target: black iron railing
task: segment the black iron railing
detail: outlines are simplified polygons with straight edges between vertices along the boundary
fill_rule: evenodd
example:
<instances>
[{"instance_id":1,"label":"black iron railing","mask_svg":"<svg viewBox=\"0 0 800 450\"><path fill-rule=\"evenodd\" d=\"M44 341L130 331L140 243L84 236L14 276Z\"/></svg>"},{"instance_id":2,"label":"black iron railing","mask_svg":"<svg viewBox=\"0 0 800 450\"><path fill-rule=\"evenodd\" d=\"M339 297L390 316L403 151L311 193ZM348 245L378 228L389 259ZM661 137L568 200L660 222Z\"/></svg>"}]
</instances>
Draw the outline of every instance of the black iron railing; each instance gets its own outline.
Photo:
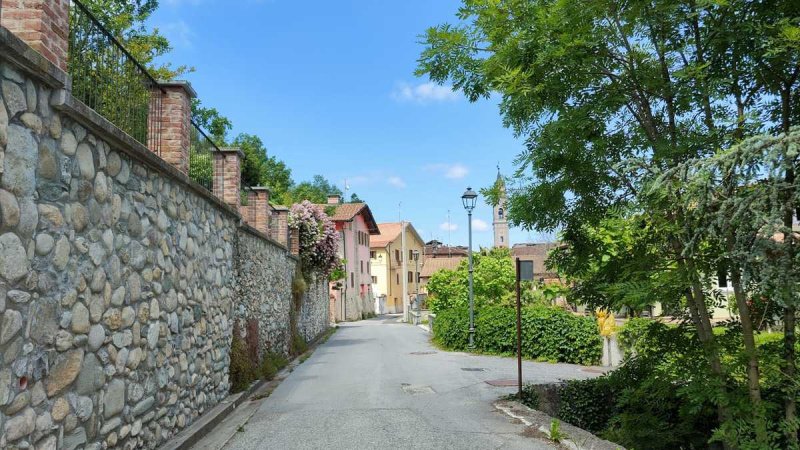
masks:
<instances>
[{"instance_id":1,"label":"black iron railing","mask_svg":"<svg viewBox=\"0 0 800 450\"><path fill-rule=\"evenodd\" d=\"M215 142L193 121L190 136L191 142L189 156L189 177L212 193L214 192L214 158L213 153L221 151ZM222 188L224 183L219 182L218 185L219 192L215 193L221 198L223 198Z\"/></svg>"},{"instance_id":2,"label":"black iron railing","mask_svg":"<svg viewBox=\"0 0 800 450\"><path fill-rule=\"evenodd\" d=\"M149 73L102 23L78 0L72 0L70 11L70 26L68 64L68 71L72 78L72 95L154 152L160 155L160 142L163 89Z\"/></svg>"}]
</instances>

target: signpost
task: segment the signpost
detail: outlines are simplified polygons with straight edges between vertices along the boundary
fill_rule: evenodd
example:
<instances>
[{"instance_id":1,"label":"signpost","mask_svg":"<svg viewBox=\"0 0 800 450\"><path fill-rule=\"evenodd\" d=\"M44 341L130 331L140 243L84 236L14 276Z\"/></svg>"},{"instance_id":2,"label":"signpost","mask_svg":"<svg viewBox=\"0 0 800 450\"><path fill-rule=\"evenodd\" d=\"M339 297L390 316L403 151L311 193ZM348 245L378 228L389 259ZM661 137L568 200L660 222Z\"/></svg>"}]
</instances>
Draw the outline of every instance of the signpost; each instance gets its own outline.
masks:
<instances>
[{"instance_id":1,"label":"signpost","mask_svg":"<svg viewBox=\"0 0 800 450\"><path fill-rule=\"evenodd\" d=\"M521 329L521 280L529 281L533 280L533 261L521 261L518 256L516 259L516 293L517 347L518 371L518 397L522 399L522 388L523 384L522 369Z\"/></svg>"}]
</instances>

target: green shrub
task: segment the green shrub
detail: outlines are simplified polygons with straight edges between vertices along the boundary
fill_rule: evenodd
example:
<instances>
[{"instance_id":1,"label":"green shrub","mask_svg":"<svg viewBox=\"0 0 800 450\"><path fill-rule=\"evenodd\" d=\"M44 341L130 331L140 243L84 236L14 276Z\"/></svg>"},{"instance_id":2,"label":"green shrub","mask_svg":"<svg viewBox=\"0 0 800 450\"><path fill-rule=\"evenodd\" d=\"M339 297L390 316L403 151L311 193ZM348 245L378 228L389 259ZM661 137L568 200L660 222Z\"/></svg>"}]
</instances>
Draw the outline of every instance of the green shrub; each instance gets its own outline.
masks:
<instances>
[{"instance_id":1,"label":"green shrub","mask_svg":"<svg viewBox=\"0 0 800 450\"><path fill-rule=\"evenodd\" d=\"M530 408L534 409L538 409L540 405L540 399L538 391L535 389L535 385L531 384L523 385L522 391L522 395L520 399L518 393L514 397L518 399L522 403Z\"/></svg>"},{"instance_id":2,"label":"green shrub","mask_svg":"<svg viewBox=\"0 0 800 450\"><path fill-rule=\"evenodd\" d=\"M254 381L258 378L258 373L257 362L250 357L246 343L238 335L238 333L234 333L232 340L230 358L229 377L231 385L231 392L234 393L246 390L250 385Z\"/></svg>"},{"instance_id":3,"label":"green shrub","mask_svg":"<svg viewBox=\"0 0 800 450\"><path fill-rule=\"evenodd\" d=\"M465 350L468 345L468 332L469 324L468 309L455 308L442 311L437 314L434 330L434 342L446 349Z\"/></svg>"},{"instance_id":4,"label":"green shrub","mask_svg":"<svg viewBox=\"0 0 800 450\"><path fill-rule=\"evenodd\" d=\"M306 342L302 336L295 334L293 337L291 344L291 351L293 355L298 355L303 353L308 350L308 346Z\"/></svg>"},{"instance_id":5,"label":"green shrub","mask_svg":"<svg viewBox=\"0 0 800 450\"><path fill-rule=\"evenodd\" d=\"M590 431L594 433L598 433L606 429L610 420L613 416L615 411L612 384L607 376L593 379L567 381L560 391L559 418L568 423Z\"/></svg>"},{"instance_id":6,"label":"green shrub","mask_svg":"<svg viewBox=\"0 0 800 450\"><path fill-rule=\"evenodd\" d=\"M522 351L524 358L581 364L593 364L599 361L602 354L602 340L598 333L596 325L591 318L576 316L557 308L541 306L523 307L522 314ZM475 309L475 341L476 349L482 352L498 354L510 354L516 352L516 313L513 308L497 306ZM443 311L437 315L434 340L438 344L446 349L459 350L467 350L469 318L467 309L458 308Z\"/></svg>"},{"instance_id":7,"label":"green shrub","mask_svg":"<svg viewBox=\"0 0 800 450\"><path fill-rule=\"evenodd\" d=\"M275 353L267 353L264 357L260 366L260 370L259 371L261 378L269 380L273 378L277 373L279 371L288 365L288 360L282 355Z\"/></svg>"},{"instance_id":8,"label":"green shrub","mask_svg":"<svg viewBox=\"0 0 800 450\"><path fill-rule=\"evenodd\" d=\"M653 347L658 345L654 340L650 338L653 334L668 326L652 319L640 318L632 318L625 323L618 333L618 338L619 344L625 358L629 358L636 354L644 354L653 351Z\"/></svg>"}]
</instances>

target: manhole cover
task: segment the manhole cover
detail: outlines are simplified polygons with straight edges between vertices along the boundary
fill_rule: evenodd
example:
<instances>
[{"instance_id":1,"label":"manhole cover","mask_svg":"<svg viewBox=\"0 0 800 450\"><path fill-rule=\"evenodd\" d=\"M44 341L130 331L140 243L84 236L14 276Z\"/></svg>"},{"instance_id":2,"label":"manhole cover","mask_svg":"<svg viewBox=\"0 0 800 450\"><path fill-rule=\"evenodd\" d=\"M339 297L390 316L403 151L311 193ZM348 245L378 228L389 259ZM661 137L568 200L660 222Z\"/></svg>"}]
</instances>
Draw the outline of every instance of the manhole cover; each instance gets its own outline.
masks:
<instances>
[{"instance_id":1,"label":"manhole cover","mask_svg":"<svg viewBox=\"0 0 800 450\"><path fill-rule=\"evenodd\" d=\"M414 355L428 355L435 354L438 352L432 351L419 351L415 352L412 352L409 354Z\"/></svg>"},{"instance_id":2,"label":"manhole cover","mask_svg":"<svg viewBox=\"0 0 800 450\"><path fill-rule=\"evenodd\" d=\"M488 384L492 386L499 387L508 387L517 386L518 384L518 380L512 379L501 379L499 380L490 380L484 381Z\"/></svg>"},{"instance_id":3,"label":"manhole cover","mask_svg":"<svg viewBox=\"0 0 800 450\"><path fill-rule=\"evenodd\" d=\"M401 387L403 391L409 394L414 395L435 394L435 392L430 386L418 385L411 385L406 383L402 383Z\"/></svg>"},{"instance_id":4,"label":"manhole cover","mask_svg":"<svg viewBox=\"0 0 800 450\"><path fill-rule=\"evenodd\" d=\"M462 371L475 372L481 372L487 370L483 368L461 368Z\"/></svg>"}]
</instances>

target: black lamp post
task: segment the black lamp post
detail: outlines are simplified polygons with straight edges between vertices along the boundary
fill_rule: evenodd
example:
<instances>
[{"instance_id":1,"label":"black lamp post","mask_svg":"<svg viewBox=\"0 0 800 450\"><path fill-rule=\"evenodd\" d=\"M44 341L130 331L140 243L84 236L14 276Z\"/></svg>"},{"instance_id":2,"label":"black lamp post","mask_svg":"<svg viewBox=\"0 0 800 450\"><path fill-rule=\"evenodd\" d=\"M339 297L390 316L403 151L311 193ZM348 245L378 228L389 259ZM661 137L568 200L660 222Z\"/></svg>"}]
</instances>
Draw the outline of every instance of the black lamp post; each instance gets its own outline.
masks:
<instances>
[{"instance_id":1,"label":"black lamp post","mask_svg":"<svg viewBox=\"0 0 800 450\"><path fill-rule=\"evenodd\" d=\"M469 186L462 196L463 205L468 214L468 252L469 274L469 350L474 349L474 303L473 280L473 267L472 244L472 212L476 205L478 194L470 188Z\"/></svg>"}]
</instances>

